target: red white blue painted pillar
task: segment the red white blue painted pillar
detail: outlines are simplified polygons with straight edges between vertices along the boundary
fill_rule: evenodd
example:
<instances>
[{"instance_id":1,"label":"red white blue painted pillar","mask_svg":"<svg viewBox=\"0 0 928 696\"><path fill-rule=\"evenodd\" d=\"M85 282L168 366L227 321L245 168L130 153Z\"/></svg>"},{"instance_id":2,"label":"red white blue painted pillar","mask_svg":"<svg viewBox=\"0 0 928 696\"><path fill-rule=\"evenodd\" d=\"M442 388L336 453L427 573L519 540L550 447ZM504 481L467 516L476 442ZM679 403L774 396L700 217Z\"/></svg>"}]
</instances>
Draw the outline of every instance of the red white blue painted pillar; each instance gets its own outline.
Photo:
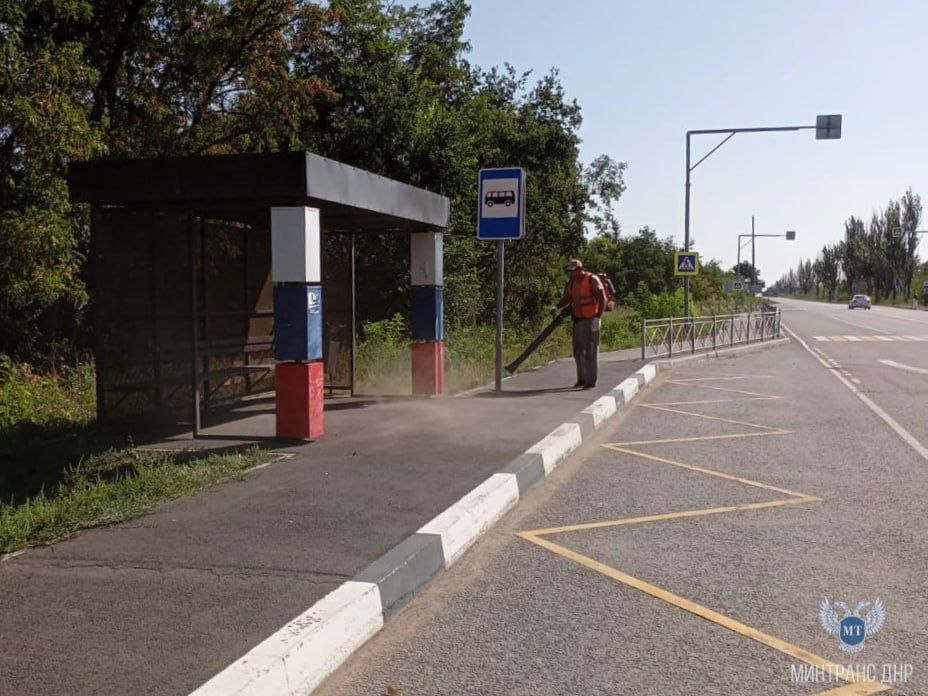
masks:
<instances>
[{"instance_id":1,"label":"red white blue painted pillar","mask_svg":"<svg viewBox=\"0 0 928 696\"><path fill-rule=\"evenodd\" d=\"M443 273L443 235L438 232L419 232L410 234L411 240L412 344L411 349L412 377L412 393L416 395L438 395L444 392Z\"/></svg>"},{"instance_id":2,"label":"red white blue painted pillar","mask_svg":"<svg viewBox=\"0 0 928 696\"><path fill-rule=\"evenodd\" d=\"M305 207L273 207L271 211L272 279L274 286L274 348L275 352L276 430L277 438L311 440L323 435L323 408L324 374L322 347L321 237L319 209Z\"/></svg>"}]
</instances>

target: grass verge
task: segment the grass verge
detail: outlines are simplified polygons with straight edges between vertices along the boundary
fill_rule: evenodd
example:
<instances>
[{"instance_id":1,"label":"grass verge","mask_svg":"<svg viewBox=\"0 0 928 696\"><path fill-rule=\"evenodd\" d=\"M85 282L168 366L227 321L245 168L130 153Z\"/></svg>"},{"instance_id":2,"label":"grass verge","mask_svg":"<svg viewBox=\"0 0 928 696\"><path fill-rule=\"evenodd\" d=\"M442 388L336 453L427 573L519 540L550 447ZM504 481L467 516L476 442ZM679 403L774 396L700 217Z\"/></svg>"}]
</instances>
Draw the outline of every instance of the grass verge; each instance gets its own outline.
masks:
<instances>
[{"instance_id":1,"label":"grass verge","mask_svg":"<svg viewBox=\"0 0 928 696\"><path fill-rule=\"evenodd\" d=\"M157 503L173 499L238 475L272 458L272 453L255 448L216 454L186 452L164 453L139 450L103 438L91 430L95 408L93 367L89 363L47 374L37 374L25 365L18 365L0 355L0 554L61 540L83 529L125 520L147 513Z\"/></svg>"},{"instance_id":2,"label":"grass verge","mask_svg":"<svg viewBox=\"0 0 928 696\"><path fill-rule=\"evenodd\" d=\"M241 452L217 454L165 453L131 449L115 450L91 456L68 468L59 483L50 491L42 491L19 502L0 503L0 553L7 553L28 547L46 544L68 537L83 529L123 521L145 514L156 504L179 497L238 475L270 459L271 453L253 448Z\"/></svg>"}]
</instances>

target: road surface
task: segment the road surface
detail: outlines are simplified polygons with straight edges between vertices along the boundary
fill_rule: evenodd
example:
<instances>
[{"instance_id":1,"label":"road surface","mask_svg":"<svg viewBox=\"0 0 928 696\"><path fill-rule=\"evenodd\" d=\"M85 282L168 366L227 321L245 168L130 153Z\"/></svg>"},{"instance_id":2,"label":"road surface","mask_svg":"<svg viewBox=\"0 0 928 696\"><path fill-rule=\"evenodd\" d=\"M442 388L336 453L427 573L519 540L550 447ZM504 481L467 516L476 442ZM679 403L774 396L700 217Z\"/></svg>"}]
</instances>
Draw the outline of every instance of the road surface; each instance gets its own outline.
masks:
<instances>
[{"instance_id":1,"label":"road surface","mask_svg":"<svg viewBox=\"0 0 928 696\"><path fill-rule=\"evenodd\" d=\"M662 375L630 407L535 489L453 567L316 690L325 696L441 694L869 694L928 694L928 449L928 314L879 308L851 312L842 306L783 301L784 323L796 336L789 345L730 358L693 363ZM855 652L819 622L822 599L836 622L846 617L835 601L857 608L868 634ZM885 607L883 626L875 619L878 603Z\"/></svg>"}]
</instances>

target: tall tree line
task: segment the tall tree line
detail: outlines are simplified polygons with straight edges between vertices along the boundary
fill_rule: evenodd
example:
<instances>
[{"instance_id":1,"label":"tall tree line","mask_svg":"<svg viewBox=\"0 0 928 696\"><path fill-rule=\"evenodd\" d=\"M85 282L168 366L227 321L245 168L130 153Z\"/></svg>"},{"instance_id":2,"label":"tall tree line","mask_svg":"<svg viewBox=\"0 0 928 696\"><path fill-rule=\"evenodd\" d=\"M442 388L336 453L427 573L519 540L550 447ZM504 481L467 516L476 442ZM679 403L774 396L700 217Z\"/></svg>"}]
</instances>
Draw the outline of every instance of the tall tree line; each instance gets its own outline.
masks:
<instances>
[{"instance_id":1,"label":"tall tree line","mask_svg":"<svg viewBox=\"0 0 928 696\"><path fill-rule=\"evenodd\" d=\"M419 8L378 0L9 0L0 6L0 351L27 360L87 345L85 261L89 233L87 209L69 205L64 175L70 161L100 157L138 157L305 149L444 194L452 199L452 218L446 241L446 303L449 322L478 322L492 315L493 248L474 239L477 170L487 166L522 165L528 172L527 238L508 248L507 307L512 321L532 321L540 315L560 281L560 264L581 249L586 228L618 232L613 207L624 190L624 165L603 156L584 167L579 158L580 106L568 96L555 71L537 77L509 66L483 69L468 63L464 26L470 10L465 0L440 0ZM361 308L371 316L405 310L408 240L399 236L364 237L358 251L366 285L376 289L376 302Z\"/></svg>"},{"instance_id":2,"label":"tall tree line","mask_svg":"<svg viewBox=\"0 0 928 696\"><path fill-rule=\"evenodd\" d=\"M898 199L889 201L886 207L873 212L869 222L852 215L844 222L844 238L837 242L824 245L816 259L801 260L795 269L791 269L772 286L773 291L783 294L810 294L813 290L820 291L832 302L843 288L848 294L861 293L872 295L875 299L901 296L907 298L913 295L913 279L919 267L919 259L916 253L918 238L917 230L922 220L922 199L909 189ZM894 234L896 229L902 229L901 237Z\"/></svg>"}]
</instances>

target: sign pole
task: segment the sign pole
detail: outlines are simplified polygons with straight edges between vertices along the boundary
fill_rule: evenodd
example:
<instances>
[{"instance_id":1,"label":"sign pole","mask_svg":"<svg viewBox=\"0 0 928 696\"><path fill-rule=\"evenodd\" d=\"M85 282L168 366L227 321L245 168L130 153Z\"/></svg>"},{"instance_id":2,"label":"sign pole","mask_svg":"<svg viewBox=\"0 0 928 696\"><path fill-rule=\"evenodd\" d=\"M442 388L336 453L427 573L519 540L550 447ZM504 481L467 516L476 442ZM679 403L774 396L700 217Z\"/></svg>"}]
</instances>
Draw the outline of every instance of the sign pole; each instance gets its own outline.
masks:
<instances>
[{"instance_id":1,"label":"sign pole","mask_svg":"<svg viewBox=\"0 0 928 696\"><path fill-rule=\"evenodd\" d=\"M691 172L693 168L690 163L691 152L690 148L691 140L691 133L687 130L686 137L686 153L685 202L684 241L684 250L688 252L690 248L690 206ZM690 284L689 277L684 277L684 317L690 316Z\"/></svg>"},{"instance_id":2,"label":"sign pole","mask_svg":"<svg viewBox=\"0 0 928 696\"><path fill-rule=\"evenodd\" d=\"M518 167L483 169L478 172L477 239L497 242L497 273L495 364L495 392L500 393L502 389L503 361L503 324L505 265L505 239L522 239L524 232L525 208L525 171Z\"/></svg>"},{"instance_id":3,"label":"sign pole","mask_svg":"<svg viewBox=\"0 0 928 696\"><path fill-rule=\"evenodd\" d=\"M502 392L503 352L503 313L505 248L503 240L497 240L497 287L496 310L496 349L495 372L495 392Z\"/></svg>"}]
</instances>

